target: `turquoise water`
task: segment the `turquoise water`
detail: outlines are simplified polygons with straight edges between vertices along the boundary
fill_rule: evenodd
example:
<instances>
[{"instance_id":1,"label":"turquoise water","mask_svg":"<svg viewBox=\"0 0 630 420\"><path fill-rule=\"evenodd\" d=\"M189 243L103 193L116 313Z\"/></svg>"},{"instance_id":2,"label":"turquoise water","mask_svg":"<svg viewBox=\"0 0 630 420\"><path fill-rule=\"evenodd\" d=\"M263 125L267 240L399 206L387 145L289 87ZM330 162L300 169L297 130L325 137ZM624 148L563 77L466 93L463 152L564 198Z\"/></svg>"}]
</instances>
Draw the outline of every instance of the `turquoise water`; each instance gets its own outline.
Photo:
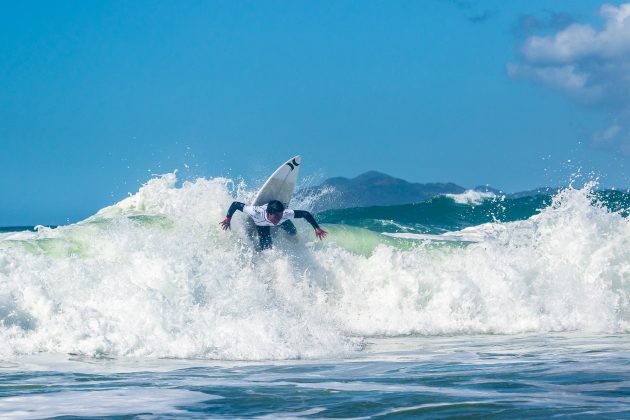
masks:
<instances>
[{"instance_id":1,"label":"turquoise water","mask_svg":"<svg viewBox=\"0 0 630 420\"><path fill-rule=\"evenodd\" d=\"M320 214L320 219L324 222L362 227L381 232L441 233L496 221L507 222L527 219L552 204L553 196L545 193L533 196L507 199L502 196L489 197L479 201L457 203L451 197L439 196L425 202L398 206L378 206L361 208L329 210ZM619 191L605 190L592 193L594 202L604 204L610 211L619 212L627 218L630 205L630 194Z\"/></svg>"},{"instance_id":2,"label":"turquoise water","mask_svg":"<svg viewBox=\"0 0 630 420\"><path fill-rule=\"evenodd\" d=\"M308 225L298 222L299 242L277 236L273 251L253 253L241 216L235 217L232 231L222 232L217 225L234 196L246 202L252 193L220 178L178 184L173 173L150 181L139 192L79 223L54 228L0 229L0 418L80 417L85 418L261 418L498 417L548 418L552 416L615 418L630 417L630 252L629 195L616 191L595 192L592 185L564 190L557 194L515 199L469 192L414 205L328 211L317 216L331 234L325 242L317 241ZM312 200L294 204L295 208L308 208Z\"/></svg>"},{"instance_id":3,"label":"turquoise water","mask_svg":"<svg viewBox=\"0 0 630 420\"><path fill-rule=\"evenodd\" d=\"M0 233L12 232L29 231L34 231L36 227L32 226L15 226L1 227L0 225Z\"/></svg>"}]
</instances>

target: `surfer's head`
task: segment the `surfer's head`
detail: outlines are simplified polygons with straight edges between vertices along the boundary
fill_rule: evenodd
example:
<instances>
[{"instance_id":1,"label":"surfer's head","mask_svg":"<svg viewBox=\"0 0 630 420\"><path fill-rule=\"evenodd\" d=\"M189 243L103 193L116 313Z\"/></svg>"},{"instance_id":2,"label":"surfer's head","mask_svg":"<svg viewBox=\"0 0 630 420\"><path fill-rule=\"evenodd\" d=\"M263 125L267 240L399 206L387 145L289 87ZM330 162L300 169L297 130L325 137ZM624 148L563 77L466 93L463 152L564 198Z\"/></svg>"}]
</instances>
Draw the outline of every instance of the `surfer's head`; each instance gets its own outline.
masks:
<instances>
[{"instance_id":1,"label":"surfer's head","mask_svg":"<svg viewBox=\"0 0 630 420\"><path fill-rule=\"evenodd\" d=\"M278 224L282 218L284 209L284 205L280 202L276 200L272 200L267 204L266 213L267 219L274 224Z\"/></svg>"}]
</instances>

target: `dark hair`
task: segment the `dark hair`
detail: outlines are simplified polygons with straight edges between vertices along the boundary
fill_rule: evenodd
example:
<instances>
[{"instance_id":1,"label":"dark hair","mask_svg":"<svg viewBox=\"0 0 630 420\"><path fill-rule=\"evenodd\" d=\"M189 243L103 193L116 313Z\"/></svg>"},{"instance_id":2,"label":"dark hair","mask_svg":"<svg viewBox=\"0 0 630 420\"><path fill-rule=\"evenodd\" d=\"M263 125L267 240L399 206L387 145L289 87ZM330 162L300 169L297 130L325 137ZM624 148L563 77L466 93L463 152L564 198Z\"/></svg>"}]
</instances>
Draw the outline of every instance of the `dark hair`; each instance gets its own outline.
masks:
<instances>
[{"instance_id":1,"label":"dark hair","mask_svg":"<svg viewBox=\"0 0 630 420\"><path fill-rule=\"evenodd\" d=\"M279 201L275 200L271 200L267 205L266 212L269 213L282 213L285 209L283 204Z\"/></svg>"}]
</instances>

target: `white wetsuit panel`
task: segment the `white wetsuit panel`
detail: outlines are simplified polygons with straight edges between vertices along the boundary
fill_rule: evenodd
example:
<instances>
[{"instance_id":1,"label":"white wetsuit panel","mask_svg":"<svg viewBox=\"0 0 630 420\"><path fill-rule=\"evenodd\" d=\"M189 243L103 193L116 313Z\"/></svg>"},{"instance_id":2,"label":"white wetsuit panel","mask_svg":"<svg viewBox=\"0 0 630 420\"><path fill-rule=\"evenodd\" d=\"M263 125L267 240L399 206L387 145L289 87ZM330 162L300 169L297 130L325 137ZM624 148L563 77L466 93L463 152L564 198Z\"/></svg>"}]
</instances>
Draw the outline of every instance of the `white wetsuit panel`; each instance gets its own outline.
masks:
<instances>
[{"instance_id":1,"label":"white wetsuit panel","mask_svg":"<svg viewBox=\"0 0 630 420\"><path fill-rule=\"evenodd\" d=\"M283 211L283 215L281 219L277 225L275 225L266 218L266 211L267 205L259 206L253 206L245 205L243 208L243 212L249 215L257 226L278 226L287 220L295 218L294 210L286 209Z\"/></svg>"}]
</instances>

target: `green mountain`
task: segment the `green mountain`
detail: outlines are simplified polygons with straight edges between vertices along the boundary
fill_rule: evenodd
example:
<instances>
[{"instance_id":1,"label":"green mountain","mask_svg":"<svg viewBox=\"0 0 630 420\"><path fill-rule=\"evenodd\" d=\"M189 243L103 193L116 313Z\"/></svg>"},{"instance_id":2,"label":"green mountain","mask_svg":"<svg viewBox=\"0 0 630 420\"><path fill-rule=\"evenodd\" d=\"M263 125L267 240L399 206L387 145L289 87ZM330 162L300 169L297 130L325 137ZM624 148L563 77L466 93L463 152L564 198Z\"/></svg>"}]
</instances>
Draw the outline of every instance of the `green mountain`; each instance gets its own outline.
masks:
<instances>
[{"instance_id":1,"label":"green mountain","mask_svg":"<svg viewBox=\"0 0 630 420\"><path fill-rule=\"evenodd\" d=\"M464 192L466 188L453 183L413 183L376 171L369 171L354 178L336 177L328 179L318 186L304 189L297 193L310 195L321 194L322 198L317 201L316 212L332 208L343 208L407 204L421 202L440 194L456 194Z\"/></svg>"},{"instance_id":2,"label":"green mountain","mask_svg":"<svg viewBox=\"0 0 630 420\"><path fill-rule=\"evenodd\" d=\"M454 183L413 183L376 171L368 171L354 178L337 177L329 178L318 186L305 188L297 192L296 198L318 197L312 209L317 212L331 209L362 207L399 205L423 202L436 196L446 194L459 194L464 192L468 189ZM497 195L504 195L509 198L516 198L541 194L554 194L559 189L544 187L528 191L507 194L500 190L487 186L479 186L471 189L482 192L491 192Z\"/></svg>"}]
</instances>

